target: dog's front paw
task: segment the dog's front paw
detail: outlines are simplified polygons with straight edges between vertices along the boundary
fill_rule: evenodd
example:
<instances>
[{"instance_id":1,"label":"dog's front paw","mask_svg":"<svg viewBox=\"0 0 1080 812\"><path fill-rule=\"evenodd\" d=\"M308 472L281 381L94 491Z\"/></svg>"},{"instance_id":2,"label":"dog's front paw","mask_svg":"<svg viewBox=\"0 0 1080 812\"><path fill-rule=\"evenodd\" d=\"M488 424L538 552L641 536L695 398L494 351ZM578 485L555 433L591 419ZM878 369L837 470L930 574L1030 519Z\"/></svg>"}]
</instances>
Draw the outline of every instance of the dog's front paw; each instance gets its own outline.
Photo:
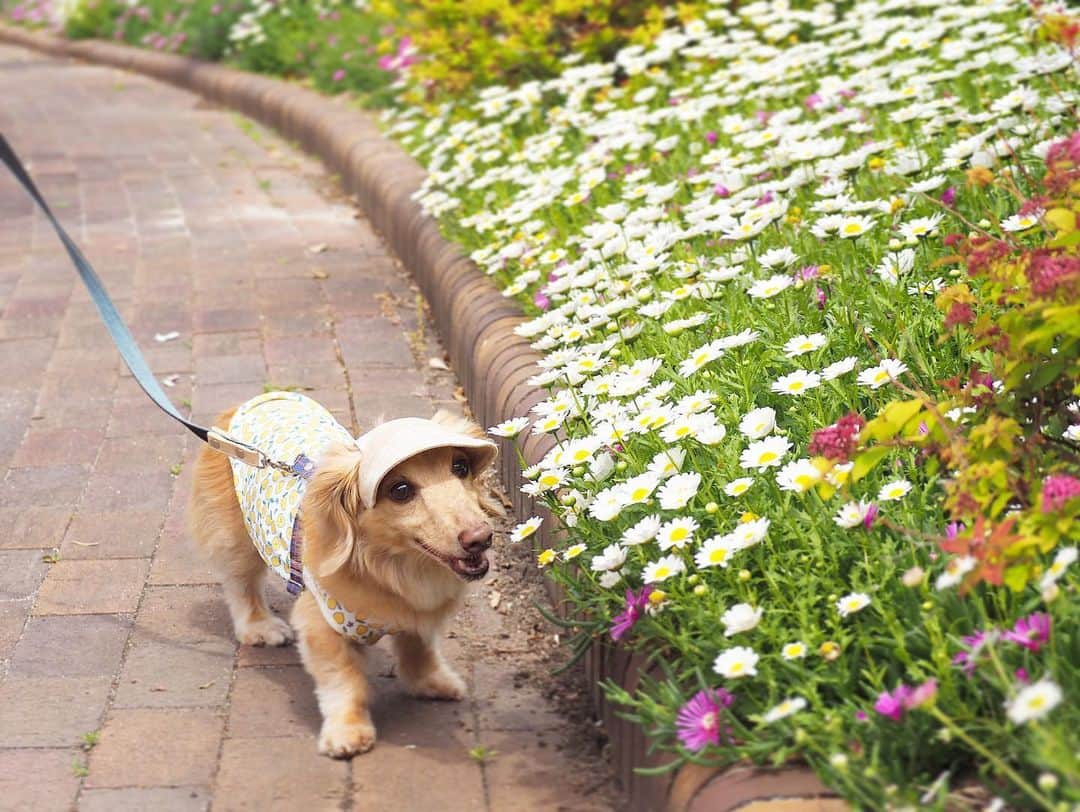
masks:
<instances>
[{"instance_id":1,"label":"dog's front paw","mask_svg":"<svg viewBox=\"0 0 1080 812\"><path fill-rule=\"evenodd\" d=\"M372 749L376 740L376 730L370 722L356 722L350 723L332 719L326 719L322 726L318 742L318 749L320 753L336 759L347 759L366 752Z\"/></svg>"},{"instance_id":2,"label":"dog's front paw","mask_svg":"<svg viewBox=\"0 0 1080 812\"><path fill-rule=\"evenodd\" d=\"M453 671L448 668L440 668L414 681L409 687L410 691L414 696L431 699L458 701L465 699L467 695L467 687L463 679Z\"/></svg>"},{"instance_id":3,"label":"dog's front paw","mask_svg":"<svg viewBox=\"0 0 1080 812\"><path fill-rule=\"evenodd\" d=\"M283 646L292 642L295 638L295 632L287 622L276 616L271 615L259 620L251 621L236 628L236 636L240 644L258 646Z\"/></svg>"}]
</instances>

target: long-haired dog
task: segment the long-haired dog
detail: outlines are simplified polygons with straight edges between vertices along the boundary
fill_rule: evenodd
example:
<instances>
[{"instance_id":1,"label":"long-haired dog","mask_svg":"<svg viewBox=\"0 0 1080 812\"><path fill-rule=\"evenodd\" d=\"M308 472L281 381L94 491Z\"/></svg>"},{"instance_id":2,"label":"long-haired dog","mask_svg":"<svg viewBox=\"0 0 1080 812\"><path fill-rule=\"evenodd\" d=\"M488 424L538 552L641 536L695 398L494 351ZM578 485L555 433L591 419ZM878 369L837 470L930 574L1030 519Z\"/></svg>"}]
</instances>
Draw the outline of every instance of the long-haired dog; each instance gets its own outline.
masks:
<instances>
[{"instance_id":1,"label":"long-haired dog","mask_svg":"<svg viewBox=\"0 0 1080 812\"><path fill-rule=\"evenodd\" d=\"M214 424L233 438L252 445L292 468L251 468L204 447L197 458L189 509L190 532L220 576L237 638L242 644L283 646L297 637L302 661L314 680L322 719L318 751L342 759L370 750L375 741L364 669L365 645L392 633L401 677L414 696L457 701L465 697L466 685L439 652L443 629L462 604L467 582L486 575L493 530L487 518L504 512L486 480L496 450L474 423L439 411L430 421L411 418L383 423L356 441L319 405L299 394L278 392L263 395L221 415ZM299 592L289 624L271 613L262 590L268 567L289 581L290 591Z\"/></svg>"}]
</instances>

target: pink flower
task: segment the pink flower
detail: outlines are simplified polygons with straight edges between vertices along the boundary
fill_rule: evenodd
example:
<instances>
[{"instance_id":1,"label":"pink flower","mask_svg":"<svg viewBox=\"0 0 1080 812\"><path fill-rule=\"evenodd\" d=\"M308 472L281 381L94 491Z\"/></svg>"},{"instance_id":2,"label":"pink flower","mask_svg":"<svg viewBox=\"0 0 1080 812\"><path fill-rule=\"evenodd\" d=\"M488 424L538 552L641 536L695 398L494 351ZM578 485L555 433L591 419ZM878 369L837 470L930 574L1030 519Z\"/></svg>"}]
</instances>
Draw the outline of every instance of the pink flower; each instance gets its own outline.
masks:
<instances>
[{"instance_id":1,"label":"pink flower","mask_svg":"<svg viewBox=\"0 0 1080 812\"><path fill-rule=\"evenodd\" d=\"M941 196L941 202L947 206L952 206L955 202L957 194L957 191L955 187L948 187Z\"/></svg>"},{"instance_id":2,"label":"pink flower","mask_svg":"<svg viewBox=\"0 0 1080 812\"><path fill-rule=\"evenodd\" d=\"M875 503L871 503L867 509L862 522L864 529L869 530L871 529L875 520L879 513L879 506Z\"/></svg>"},{"instance_id":3,"label":"pink flower","mask_svg":"<svg viewBox=\"0 0 1080 812\"><path fill-rule=\"evenodd\" d=\"M714 188L714 194L722 198L726 198L730 196L731 192L726 186L717 184Z\"/></svg>"},{"instance_id":4,"label":"pink flower","mask_svg":"<svg viewBox=\"0 0 1080 812\"><path fill-rule=\"evenodd\" d=\"M874 711L895 721L899 722L903 715L905 708L905 703L911 693L911 689L901 682L893 692L884 692L879 695L874 705Z\"/></svg>"},{"instance_id":5,"label":"pink flower","mask_svg":"<svg viewBox=\"0 0 1080 812\"><path fill-rule=\"evenodd\" d=\"M808 110L813 110L821 104L823 99L819 93L813 93L804 99L804 105Z\"/></svg>"},{"instance_id":6,"label":"pink flower","mask_svg":"<svg viewBox=\"0 0 1080 812\"><path fill-rule=\"evenodd\" d=\"M1050 637L1052 622L1051 617L1045 613L1034 613L1026 617L1018 619L1012 630L1003 633L1002 638L1015 643L1033 652L1037 653Z\"/></svg>"},{"instance_id":7,"label":"pink flower","mask_svg":"<svg viewBox=\"0 0 1080 812\"><path fill-rule=\"evenodd\" d=\"M983 646L990 641L990 635L984 631L976 631L974 634L962 637L962 643L968 650L959 652L952 659L953 664L962 666L966 676L972 676L978 664L977 660Z\"/></svg>"},{"instance_id":8,"label":"pink flower","mask_svg":"<svg viewBox=\"0 0 1080 812\"><path fill-rule=\"evenodd\" d=\"M808 448L810 454L822 456L836 462L845 462L849 460L856 447L859 436L866 422L860 415L854 412L850 412L832 424L814 432Z\"/></svg>"},{"instance_id":9,"label":"pink flower","mask_svg":"<svg viewBox=\"0 0 1080 812\"><path fill-rule=\"evenodd\" d=\"M653 590L652 586L646 585L637 593L627 588L625 597L626 603L624 610L613 618L610 632L612 639L618 641L633 627L643 614L648 602L649 596Z\"/></svg>"},{"instance_id":10,"label":"pink flower","mask_svg":"<svg viewBox=\"0 0 1080 812\"><path fill-rule=\"evenodd\" d=\"M551 301L542 291L537 291L534 296L533 302L540 310L545 311L550 307Z\"/></svg>"},{"instance_id":11,"label":"pink flower","mask_svg":"<svg viewBox=\"0 0 1080 812\"><path fill-rule=\"evenodd\" d=\"M1046 514L1058 512L1070 501L1080 495L1080 480L1068 474L1056 474L1048 477L1044 480L1041 494L1042 504L1042 512Z\"/></svg>"},{"instance_id":12,"label":"pink flower","mask_svg":"<svg viewBox=\"0 0 1080 812\"><path fill-rule=\"evenodd\" d=\"M708 144L712 145L716 143L718 139L718 134L714 131L710 131L705 134L705 139Z\"/></svg>"},{"instance_id":13,"label":"pink flower","mask_svg":"<svg viewBox=\"0 0 1080 812\"><path fill-rule=\"evenodd\" d=\"M1031 286L1032 293L1040 297L1049 297L1055 295L1061 287L1067 290L1076 285L1080 277L1080 257L1071 256L1061 253L1053 253L1043 250L1031 252L1025 273Z\"/></svg>"},{"instance_id":14,"label":"pink flower","mask_svg":"<svg viewBox=\"0 0 1080 812\"><path fill-rule=\"evenodd\" d=\"M339 68L333 73L332 78L333 81L338 82L342 81L346 76L346 71Z\"/></svg>"},{"instance_id":15,"label":"pink flower","mask_svg":"<svg viewBox=\"0 0 1080 812\"><path fill-rule=\"evenodd\" d=\"M700 751L710 744L719 744L721 733L721 719L723 711L733 703L735 697L723 688L700 691L679 709L676 721L677 734L684 747L695 752Z\"/></svg>"}]
</instances>

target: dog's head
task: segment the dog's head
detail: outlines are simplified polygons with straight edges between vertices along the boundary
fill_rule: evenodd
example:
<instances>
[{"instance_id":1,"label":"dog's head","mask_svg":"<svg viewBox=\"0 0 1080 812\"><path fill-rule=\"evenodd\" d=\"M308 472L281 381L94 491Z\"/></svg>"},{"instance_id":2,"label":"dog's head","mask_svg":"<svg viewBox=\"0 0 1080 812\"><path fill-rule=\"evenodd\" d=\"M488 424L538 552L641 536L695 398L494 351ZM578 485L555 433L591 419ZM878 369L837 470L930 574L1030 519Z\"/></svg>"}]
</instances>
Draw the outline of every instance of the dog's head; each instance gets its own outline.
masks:
<instances>
[{"instance_id":1,"label":"dog's head","mask_svg":"<svg viewBox=\"0 0 1080 812\"><path fill-rule=\"evenodd\" d=\"M325 575L349 566L383 571L396 570L402 579L401 564L411 564L424 570L437 569L467 581L482 578L490 568L486 553L492 544L493 528L489 519L504 512L487 479L496 453L476 424L440 411L429 421L433 426L398 421L376 429L361 441L359 448L335 447L320 461L305 498L304 517L306 535L313 531L319 537L318 574ZM434 445L387 466L407 449L425 445L416 435L427 430L435 442L441 435L455 434L462 445ZM399 429L414 431L413 436L400 436Z\"/></svg>"}]
</instances>

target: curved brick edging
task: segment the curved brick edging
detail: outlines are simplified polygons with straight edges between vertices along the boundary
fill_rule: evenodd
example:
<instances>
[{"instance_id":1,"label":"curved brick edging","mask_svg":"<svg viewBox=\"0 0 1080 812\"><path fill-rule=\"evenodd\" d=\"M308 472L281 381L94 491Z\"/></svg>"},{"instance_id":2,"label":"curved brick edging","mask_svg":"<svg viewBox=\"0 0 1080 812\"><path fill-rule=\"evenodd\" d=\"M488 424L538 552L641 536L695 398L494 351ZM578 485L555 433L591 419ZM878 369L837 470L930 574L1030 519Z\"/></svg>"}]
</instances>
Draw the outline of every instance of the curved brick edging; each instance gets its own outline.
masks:
<instances>
[{"instance_id":1,"label":"curved brick edging","mask_svg":"<svg viewBox=\"0 0 1080 812\"><path fill-rule=\"evenodd\" d=\"M547 393L526 383L540 356L512 330L525 319L517 305L506 299L460 250L442 237L437 224L411 198L425 176L423 169L399 146L382 135L370 115L347 107L341 102L282 81L177 56L100 41L74 41L0 24L0 41L60 57L71 57L135 72L193 91L212 101L237 110L301 144L340 177L344 190L358 200L366 215L415 278L430 306L441 336L476 417L485 426L525 413ZM609 678L632 690L641 676L642 657L599 641L586 656L586 668L593 685L593 700L610 736L614 766L635 811L722 812L739 809L755 812L839 812L846 809L807 768L765 770L741 767L722 771L689 765L674 775L644 776L634 773L634 767L663 763L662 757L647 758L644 734L637 726L616 716L616 709L605 701L598 683ZM520 493L521 473L510 443L503 441L500 471L519 517L524 518L537 509L532 499ZM534 463L550 448L550 437L529 438L522 444L526 459Z\"/></svg>"}]
</instances>

